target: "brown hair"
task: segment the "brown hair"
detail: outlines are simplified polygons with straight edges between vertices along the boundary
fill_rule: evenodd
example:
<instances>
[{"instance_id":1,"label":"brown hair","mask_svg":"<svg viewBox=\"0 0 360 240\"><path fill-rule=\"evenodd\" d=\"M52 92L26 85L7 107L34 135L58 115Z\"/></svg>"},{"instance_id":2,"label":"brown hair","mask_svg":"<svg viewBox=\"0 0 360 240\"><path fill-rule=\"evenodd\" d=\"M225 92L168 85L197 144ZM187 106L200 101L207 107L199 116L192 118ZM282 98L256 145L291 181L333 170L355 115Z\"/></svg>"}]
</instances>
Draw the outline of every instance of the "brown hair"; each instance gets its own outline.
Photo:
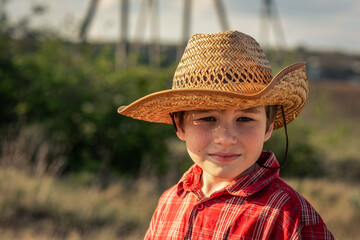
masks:
<instances>
[{"instance_id":1,"label":"brown hair","mask_svg":"<svg viewBox=\"0 0 360 240\"><path fill-rule=\"evenodd\" d=\"M277 116L278 106L274 105L267 105L269 106L265 106L266 116L266 133L269 130L270 126L275 120L276 116Z\"/></svg>"}]
</instances>

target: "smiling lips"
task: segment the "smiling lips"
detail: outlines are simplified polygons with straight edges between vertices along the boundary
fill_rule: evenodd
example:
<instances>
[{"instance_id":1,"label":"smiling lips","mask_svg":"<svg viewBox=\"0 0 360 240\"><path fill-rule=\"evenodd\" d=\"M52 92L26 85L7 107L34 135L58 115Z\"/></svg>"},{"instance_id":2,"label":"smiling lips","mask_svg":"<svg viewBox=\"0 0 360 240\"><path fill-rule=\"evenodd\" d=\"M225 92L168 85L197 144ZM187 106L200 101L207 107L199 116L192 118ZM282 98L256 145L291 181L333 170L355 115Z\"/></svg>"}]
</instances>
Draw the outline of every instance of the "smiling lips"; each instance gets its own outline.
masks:
<instances>
[{"instance_id":1,"label":"smiling lips","mask_svg":"<svg viewBox=\"0 0 360 240\"><path fill-rule=\"evenodd\" d=\"M234 160L240 156L242 155L240 154L232 153L216 152L217 153L209 154L209 156L216 160L220 162L230 162Z\"/></svg>"}]
</instances>

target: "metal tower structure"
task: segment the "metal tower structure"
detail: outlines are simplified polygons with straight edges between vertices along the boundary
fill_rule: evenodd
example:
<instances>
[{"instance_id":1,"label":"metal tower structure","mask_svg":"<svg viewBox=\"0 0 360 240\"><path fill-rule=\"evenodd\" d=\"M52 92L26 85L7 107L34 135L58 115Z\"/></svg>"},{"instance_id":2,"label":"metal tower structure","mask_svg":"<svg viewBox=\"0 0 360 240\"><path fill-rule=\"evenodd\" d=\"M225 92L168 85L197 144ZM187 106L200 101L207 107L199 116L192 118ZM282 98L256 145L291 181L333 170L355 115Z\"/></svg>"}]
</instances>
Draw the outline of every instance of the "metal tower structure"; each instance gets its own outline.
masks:
<instances>
[{"instance_id":1,"label":"metal tower structure","mask_svg":"<svg viewBox=\"0 0 360 240\"><path fill-rule=\"evenodd\" d=\"M182 17L183 15L182 24L182 38L177 50L177 58L179 59L186 46L186 44L190 36L191 21L193 0L183 0L183 10ZM213 0L215 9L217 13L218 19L220 23L221 29L223 31L229 30L229 25L228 21L226 17L225 8L223 3L222 0Z\"/></svg>"},{"instance_id":2,"label":"metal tower structure","mask_svg":"<svg viewBox=\"0 0 360 240\"><path fill-rule=\"evenodd\" d=\"M128 27L129 23L128 19L129 7L129 0L120 0L120 5L119 3L120 9L120 17L119 15L120 21L120 35L119 40L116 46L116 48L115 63L116 67L124 67L128 64L127 55L128 32Z\"/></svg>"},{"instance_id":3,"label":"metal tower structure","mask_svg":"<svg viewBox=\"0 0 360 240\"><path fill-rule=\"evenodd\" d=\"M149 22L150 26L150 31L149 54L149 62L151 65L158 66L160 63L160 47L159 42L160 30L159 7L158 0L142 0L135 29L135 40L130 51L138 54L140 49L141 43L145 41L145 36L144 38L146 23Z\"/></svg>"},{"instance_id":4,"label":"metal tower structure","mask_svg":"<svg viewBox=\"0 0 360 240\"><path fill-rule=\"evenodd\" d=\"M263 43L265 49L269 49L270 45L270 28L273 27L276 42L276 46L279 53L279 62L281 63L284 59L284 51L287 46L283 29L277 9L275 4L275 0L261 0L261 8L260 13L261 17L260 22L260 30L259 41Z\"/></svg>"},{"instance_id":5,"label":"metal tower structure","mask_svg":"<svg viewBox=\"0 0 360 240\"><path fill-rule=\"evenodd\" d=\"M149 62L154 65L159 64L159 42L160 28L158 0L142 0L137 22L135 36L135 43L131 50L134 51L139 51L140 42L145 40L144 39L145 26L148 18L150 18L151 30L149 53ZM127 65L127 49L129 37L128 30L129 22L129 0L119 0L120 24L119 30L120 34L119 40L116 46L116 66L122 67ZM177 50L177 56L179 57L182 53L190 36L191 20L193 0L183 0L181 38L179 46ZM79 33L79 39L82 41L86 41L88 30L97 8L99 0L90 0L89 7ZM226 17L225 8L222 0L213 0L214 5L222 31L229 30L229 24Z\"/></svg>"},{"instance_id":6,"label":"metal tower structure","mask_svg":"<svg viewBox=\"0 0 360 240\"><path fill-rule=\"evenodd\" d=\"M95 13L97 8L98 2L98 0L91 0L89 5L88 10L80 28L79 37L79 38L82 42L86 41L88 30Z\"/></svg>"}]
</instances>

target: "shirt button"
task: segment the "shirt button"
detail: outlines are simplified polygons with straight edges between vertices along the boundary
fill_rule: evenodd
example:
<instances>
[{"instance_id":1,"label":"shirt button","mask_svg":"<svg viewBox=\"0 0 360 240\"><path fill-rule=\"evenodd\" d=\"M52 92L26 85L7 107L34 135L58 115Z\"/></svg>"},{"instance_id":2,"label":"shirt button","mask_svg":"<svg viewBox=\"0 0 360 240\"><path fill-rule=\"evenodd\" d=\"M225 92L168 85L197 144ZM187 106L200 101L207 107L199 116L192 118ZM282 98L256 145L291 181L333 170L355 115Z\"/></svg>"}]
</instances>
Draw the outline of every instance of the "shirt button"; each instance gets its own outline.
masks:
<instances>
[{"instance_id":1,"label":"shirt button","mask_svg":"<svg viewBox=\"0 0 360 240\"><path fill-rule=\"evenodd\" d=\"M204 204L199 204L198 206L197 204L197 209L200 211L204 209Z\"/></svg>"}]
</instances>

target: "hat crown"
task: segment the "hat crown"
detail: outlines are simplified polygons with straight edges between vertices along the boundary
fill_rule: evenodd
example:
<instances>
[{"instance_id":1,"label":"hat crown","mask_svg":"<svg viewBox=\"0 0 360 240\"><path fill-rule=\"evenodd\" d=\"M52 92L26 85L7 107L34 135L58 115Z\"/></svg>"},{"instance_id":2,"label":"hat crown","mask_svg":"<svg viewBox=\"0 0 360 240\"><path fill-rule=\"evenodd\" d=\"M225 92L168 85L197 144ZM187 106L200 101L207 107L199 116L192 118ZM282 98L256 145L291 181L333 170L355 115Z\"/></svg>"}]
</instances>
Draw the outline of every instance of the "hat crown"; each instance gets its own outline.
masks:
<instances>
[{"instance_id":1,"label":"hat crown","mask_svg":"<svg viewBox=\"0 0 360 240\"><path fill-rule=\"evenodd\" d=\"M227 32L212 34L194 34L190 39L187 45L182 58L175 72L172 89L205 89L220 90L234 92L252 93L260 91L264 88L271 82L272 78L271 68L269 62L257 41L251 37L238 31L227 31Z\"/></svg>"}]
</instances>

